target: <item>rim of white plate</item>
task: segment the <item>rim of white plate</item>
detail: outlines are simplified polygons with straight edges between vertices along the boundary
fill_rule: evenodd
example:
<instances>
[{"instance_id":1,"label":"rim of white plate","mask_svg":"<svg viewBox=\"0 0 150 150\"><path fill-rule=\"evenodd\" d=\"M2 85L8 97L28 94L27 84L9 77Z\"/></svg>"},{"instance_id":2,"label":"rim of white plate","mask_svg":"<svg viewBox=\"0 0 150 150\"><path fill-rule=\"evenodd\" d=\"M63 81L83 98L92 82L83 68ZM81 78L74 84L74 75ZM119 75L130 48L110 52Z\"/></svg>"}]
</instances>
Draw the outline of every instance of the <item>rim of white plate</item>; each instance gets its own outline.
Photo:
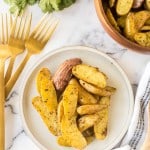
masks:
<instances>
[{"instance_id":1,"label":"rim of white plate","mask_svg":"<svg viewBox=\"0 0 150 150\"><path fill-rule=\"evenodd\" d=\"M124 71L118 63L112 58L106 54L94 48L83 46L66 46L61 48L55 49L47 54L45 54L42 58L42 60L40 57L36 64L35 66L35 64L28 68L23 79L23 81L20 90L21 88L20 93L21 93L19 97L20 103L20 114L22 122L23 127L25 131L25 132L30 138L38 147L39 148L43 150L47 150L33 135L28 127L28 126L25 119L24 115L23 106L23 93L25 88L26 82L35 68L41 63L49 57L53 55L65 51L63 52L70 50L76 49L81 50L88 50L88 51L96 53L106 58L107 59L115 65L115 67L119 70L123 77L127 86L129 94L130 100L130 108L128 113L129 115L128 120L124 126L125 126L119 136L114 140L113 144L112 144L105 148L109 150L112 148L116 146L116 144L118 144L125 134L126 133L130 123L132 117L133 111L134 101L134 97L132 87L130 82L127 76Z\"/></svg>"}]
</instances>

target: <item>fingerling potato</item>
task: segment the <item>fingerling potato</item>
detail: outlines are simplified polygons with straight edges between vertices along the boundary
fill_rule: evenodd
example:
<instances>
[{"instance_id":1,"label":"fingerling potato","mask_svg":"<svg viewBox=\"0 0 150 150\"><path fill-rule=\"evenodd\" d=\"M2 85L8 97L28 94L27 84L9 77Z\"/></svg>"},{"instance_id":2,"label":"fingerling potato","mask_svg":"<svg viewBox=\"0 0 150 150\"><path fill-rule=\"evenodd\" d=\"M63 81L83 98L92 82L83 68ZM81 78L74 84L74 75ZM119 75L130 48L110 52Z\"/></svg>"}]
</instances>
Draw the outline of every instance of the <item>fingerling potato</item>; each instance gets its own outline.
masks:
<instances>
[{"instance_id":1,"label":"fingerling potato","mask_svg":"<svg viewBox=\"0 0 150 150\"><path fill-rule=\"evenodd\" d=\"M107 107L106 105L102 105L96 104L94 105L87 105L79 106L77 109L78 114L81 115L89 114L93 114Z\"/></svg>"},{"instance_id":2,"label":"fingerling potato","mask_svg":"<svg viewBox=\"0 0 150 150\"><path fill-rule=\"evenodd\" d=\"M150 11L143 10L143 11L136 12L135 15L135 23L137 30L140 30L145 23L150 17Z\"/></svg>"},{"instance_id":3,"label":"fingerling potato","mask_svg":"<svg viewBox=\"0 0 150 150\"><path fill-rule=\"evenodd\" d=\"M105 88L106 86L106 76L102 73L100 72L98 68L94 67L84 64L79 64L81 65L77 65L73 67L72 72L74 76L82 80L92 84L96 86L101 88Z\"/></svg>"},{"instance_id":4,"label":"fingerling potato","mask_svg":"<svg viewBox=\"0 0 150 150\"><path fill-rule=\"evenodd\" d=\"M91 115L85 115L80 118L79 118L77 122L78 122L78 127L81 132L82 132L89 128L93 126L97 120L98 120L99 116L98 114L93 114Z\"/></svg>"},{"instance_id":5,"label":"fingerling potato","mask_svg":"<svg viewBox=\"0 0 150 150\"><path fill-rule=\"evenodd\" d=\"M108 8L107 7L106 14L108 19L112 26L119 32L121 32L121 31L112 13L110 9Z\"/></svg>"},{"instance_id":6,"label":"fingerling potato","mask_svg":"<svg viewBox=\"0 0 150 150\"><path fill-rule=\"evenodd\" d=\"M116 9L117 14L121 16L125 15L131 10L134 0L117 0Z\"/></svg>"},{"instance_id":7,"label":"fingerling potato","mask_svg":"<svg viewBox=\"0 0 150 150\"><path fill-rule=\"evenodd\" d=\"M74 84L78 89L78 94L79 92L78 97L79 95L78 100L78 101L80 105L95 104L97 103L97 99L83 88L74 77L72 80L71 78L70 84Z\"/></svg>"},{"instance_id":8,"label":"fingerling potato","mask_svg":"<svg viewBox=\"0 0 150 150\"><path fill-rule=\"evenodd\" d=\"M41 88L41 82L43 78L46 78L51 80L52 77L51 76L50 70L47 68L42 68L37 75L36 80L36 86L39 93L42 93L40 92Z\"/></svg>"},{"instance_id":9,"label":"fingerling potato","mask_svg":"<svg viewBox=\"0 0 150 150\"><path fill-rule=\"evenodd\" d=\"M83 87L89 92L93 94L95 94L101 96L109 96L113 94L115 94L113 93L117 90L113 87L107 86L104 88L98 88L82 80L79 80L80 83L82 87Z\"/></svg>"},{"instance_id":10,"label":"fingerling potato","mask_svg":"<svg viewBox=\"0 0 150 150\"><path fill-rule=\"evenodd\" d=\"M40 92L42 99L46 104L49 108L51 110L57 110L57 104L58 106L56 91L53 84L52 80L46 77L44 77L41 81L41 87Z\"/></svg>"},{"instance_id":11,"label":"fingerling potato","mask_svg":"<svg viewBox=\"0 0 150 150\"><path fill-rule=\"evenodd\" d=\"M42 119L52 134L56 136L60 134L60 131L58 127L57 115L55 110L50 111L50 110L46 104L42 101L41 97L37 96L38 97L34 97L32 100L32 104L37 111L40 115Z\"/></svg>"},{"instance_id":12,"label":"fingerling potato","mask_svg":"<svg viewBox=\"0 0 150 150\"><path fill-rule=\"evenodd\" d=\"M150 32L146 32L148 33L136 33L134 37L135 41L139 44L146 47L150 47Z\"/></svg>"},{"instance_id":13,"label":"fingerling potato","mask_svg":"<svg viewBox=\"0 0 150 150\"><path fill-rule=\"evenodd\" d=\"M130 12L127 16L125 23L125 25L124 32L126 37L132 41L134 41L134 37L135 33L137 33L138 32L135 21L135 16L133 12Z\"/></svg>"},{"instance_id":14,"label":"fingerling potato","mask_svg":"<svg viewBox=\"0 0 150 150\"><path fill-rule=\"evenodd\" d=\"M59 92L57 93L61 93L65 88L70 80L72 76L72 71L71 71L73 67L74 66L80 64L82 63L80 62L82 62L80 58L74 58L67 60L62 63L57 70L53 77L53 81L57 91Z\"/></svg>"},{"instance_id":15,"label":"fingerling potato","mask_svg":"<svg viewBox=\"0 0 150 150\"><path fill-rule=\"evenodd\" d=\"M77 86L71 83L71 81L70 81L63 94L63 98L62 98L64 110L64 115L69 118L70 118L75 115L77 105L78 97L78 90Z\"/></svg>"},{"instance_id":16,"label":"fingerling potato","mask_svg":"<svg viewBox=\"0 0 150 150\"><path fill-rule=\"evenodd\" d=\"M74 147L79 149L83 149L87 144L87 141L86 140L77 127L76 120L76 116L74 116L69 119L64 115L62 119L61 126L61 128L62 136L58 138L58 142L61 143L62 146L64 142L65 144L63 145L66 145ZM66 140L62 141L62 138Z\"/></svg>"}]
</instances>

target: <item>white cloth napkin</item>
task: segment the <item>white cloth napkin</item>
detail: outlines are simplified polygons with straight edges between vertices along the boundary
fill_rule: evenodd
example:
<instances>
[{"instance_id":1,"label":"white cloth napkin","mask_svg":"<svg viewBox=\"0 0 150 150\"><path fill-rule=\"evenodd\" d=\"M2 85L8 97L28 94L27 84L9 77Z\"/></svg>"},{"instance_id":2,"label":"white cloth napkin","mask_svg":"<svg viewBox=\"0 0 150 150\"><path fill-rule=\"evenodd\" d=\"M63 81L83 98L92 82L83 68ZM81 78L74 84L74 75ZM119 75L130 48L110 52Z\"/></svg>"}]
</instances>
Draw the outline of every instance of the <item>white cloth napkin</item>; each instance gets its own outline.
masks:
<instances>
[{"instance_id":1,"label":"white cloth napkin","mask_svg":"<svg viewBox=\"0 0 150 150\"><path fill-rule=\"evenodd\" d=\"M150 100L150 61L147 65L143 75L139 83L139 84L136 95L135 100L134 110L133 115L131 122L131 123L128 130L119 147L121 147L113 150L140 150L140 148L142 145L144 141L147 128L147 124L148 108L148 103Z\"/></svg>"}]
</instances>

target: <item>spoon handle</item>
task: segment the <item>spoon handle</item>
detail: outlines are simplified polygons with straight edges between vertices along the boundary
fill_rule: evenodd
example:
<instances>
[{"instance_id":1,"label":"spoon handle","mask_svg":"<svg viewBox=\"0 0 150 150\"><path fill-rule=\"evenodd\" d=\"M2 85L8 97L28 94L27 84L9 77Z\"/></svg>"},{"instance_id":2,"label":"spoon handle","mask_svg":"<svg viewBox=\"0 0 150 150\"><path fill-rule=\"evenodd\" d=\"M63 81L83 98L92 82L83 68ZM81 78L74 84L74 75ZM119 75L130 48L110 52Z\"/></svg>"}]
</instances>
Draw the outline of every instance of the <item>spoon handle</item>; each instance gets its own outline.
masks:
<instances>
[{"instance_id":1,"label":"spoon handle","mask_svg":"<svg viewBox=\"0 0 150 150\"><path fill-rule=\"evenodd\" d=\"M148 111L148 128L145 140L142 146L141 150L150 150L150 104L149 102Z\"/></svg>"},{"instance_id":2,"label":"spoon handle","mask_svg":"<svg viewBox=\"0 0 150 150\"><path fill-rule=\"evenodd\" d=\"M4 69L5 61L4 59L0 59L0 150L4 150L5 148L5 126L4 121L5 123L4 118L4 108L5 94L5 90L4 86L5 88L4 84L5 86L4 75Z\"/></svg>"}]
</instances>

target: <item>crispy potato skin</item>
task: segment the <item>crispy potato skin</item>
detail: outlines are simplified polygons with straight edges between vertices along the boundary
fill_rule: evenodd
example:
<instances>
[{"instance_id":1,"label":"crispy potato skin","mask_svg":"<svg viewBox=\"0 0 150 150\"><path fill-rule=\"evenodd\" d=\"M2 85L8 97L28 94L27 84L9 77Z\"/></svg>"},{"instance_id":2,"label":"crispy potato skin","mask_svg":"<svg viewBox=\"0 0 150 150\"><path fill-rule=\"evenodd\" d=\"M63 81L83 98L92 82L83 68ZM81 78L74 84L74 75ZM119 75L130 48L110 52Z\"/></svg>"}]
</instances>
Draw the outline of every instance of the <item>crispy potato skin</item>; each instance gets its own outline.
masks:
<instances>
[{"instance_id":1,"label":"crispy potato skin","mask_svg":"<svg viewBox=\"0 0 150 150\"><path fill-rule=\"evenodd\" d=\"M72 71L73 75L82 80L92 84L96 86L101 88L105 88L106 86L106 76L98 70L98 68L83 64L79 64L81 65L77 65L73 67Z\"/></svg>"},{"instance_id":2,"label":"crispy potato skin","mask_svg":"<svg viewBox=\"0 0 150 150\"><path fill-rule=\"evenodd\" d=\"M89 92L96 95L103 96L112 96L110 95L115 94L113 93L117 90L113 87L107 86L104 88L99 88L92 85L82 80L79 80L80 83L82 87L83 87Z\"/></svg>"},{"instance_id":3,"label":"crispy potato skin","mask_svg":"<svg viewBox=\"0 0 150 150\"><path fill-rule=\"evenodd\" d=\"M78 96L78 101L80 105L95 104L97 103L97 99L92 95L88 92L82 87L81 86L75 78L72 78L70 82L70 84L74 84L78 89L79 96L78 94L79 98Z\"/></svg>"},{"instance_id":4,"label":"crispy potato skin","mask_svg":"<svg viewBox=\"0 0 150 150\"><path fill-rule=\"evenodd\" d=\"M80 62L82 62L80 58L73 58L68 60L67 60L62 63L59 67L54 75L53 80L55 86L57 91L59 92L57 93L61 93L65 88L70 80L72 76L72 70L73 66L80 64L82 63Z\"/></svg>"},{"instance_id":5,"label":"crispy potato skin","mask_svg":"<svg viewBox=\"0 0 150 150\"><path fill-rule=\"evenodd\" d=\"M96 113L101 110L107 107L106 105L102 105L97 104L93 105L87 105L79 106L77 109L77 111L79 115L92 114Z\"/></svg>"},{"instance_id":6,"label":"crispy potato skin","mask_svg":"<svg viewBox=\"0 0 150 150\"><path fill-rule=\"evenodd\" d=\"M94 114L90 115L85 115L80 118L79 117L78 123L78 127L81 132L82 132L89 128L93 126L97 120L98 120L99 116L98 114Z\"/></svg>"},{"instance_id":7,"label":"crispy potato skin","mask_svg":"<svg viewBox=\"0 0 150 150\"><path fill-rule=\"evenodd\" d=\"M96 138L100 140L104 140L106 138L107 134L108 117L108 111L109 107L107 107L102 110L103 111L98 112L99 118L95 124L94 125L94 131ZM110 98L108 97L102 97L99 103L101 104L99 105L104 105L104 104L108 106L110 105Z\"/></svg>"},{"instance_id":8,"label":"crispy potato skin","mask_svg":"<svg viewBox=\"0 0 150 150\"><path fill-rule=\"evenodd\" d=\"M117 14L121 16L125 15L131 10L134 0L117 0L116 9Z\"/></svg>"},{"instance_id":9,"label":"crispy potato skin","mask_svg":"<svg viewBox=\"0 0 150 150\"><path fill-rule=\"evenodd\" d=\"M34 97L32 100L32 103L34 107L40 115L46 125L52 134L56 136L60 134L60 129L59 131L58 125L56 111L54 110L50 111L47 105L42 101L41 97L37 96L38 97Z\"/></svg>"},{"instance_id":10,"label":"crispy potato skin","mask_svg":"<svg viewBox=\"0 0 150 150\"><path fill-rule=\"evenodd\" d=\"M62 98L64 110L64 115L68 117L69 118L70 118L75 115L77 105L78 97L78 87L77 89L76 85L72 84L71 83L70 81L69 83L65 90L63 94L63 98Z\"/></svg>"}]
</instances>

